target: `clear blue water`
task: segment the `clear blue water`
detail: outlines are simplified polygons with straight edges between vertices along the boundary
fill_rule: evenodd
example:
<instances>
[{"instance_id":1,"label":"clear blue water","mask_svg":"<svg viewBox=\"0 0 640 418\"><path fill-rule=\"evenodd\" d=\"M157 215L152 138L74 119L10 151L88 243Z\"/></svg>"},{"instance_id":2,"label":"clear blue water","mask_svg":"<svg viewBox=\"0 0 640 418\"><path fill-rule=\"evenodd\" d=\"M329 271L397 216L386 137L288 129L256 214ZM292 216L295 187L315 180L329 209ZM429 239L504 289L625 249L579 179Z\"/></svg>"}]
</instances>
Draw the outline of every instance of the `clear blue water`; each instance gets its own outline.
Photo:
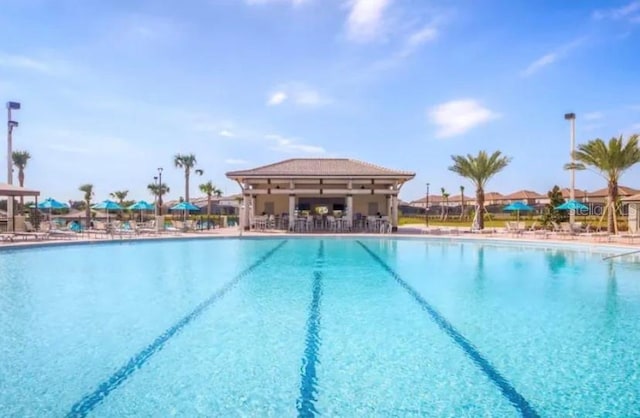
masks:
<instances>
[{"instance_id":1,"label":"clear blue water","mask_svg":"<svg viewBox=\"0 0 640 418\"><path fill-rule=\"evenodd\" d=\"M601 254L575 249L516 247L493 243L379 239L281 239L171 241L40 248L0 252L0 416L30 417L67 416L121 417L126 416L242 416L279 417L320 415L330 417L506 416L639 416L640 407L640 262L629 258L603 262Z\"/></svg>"}]
</instances>

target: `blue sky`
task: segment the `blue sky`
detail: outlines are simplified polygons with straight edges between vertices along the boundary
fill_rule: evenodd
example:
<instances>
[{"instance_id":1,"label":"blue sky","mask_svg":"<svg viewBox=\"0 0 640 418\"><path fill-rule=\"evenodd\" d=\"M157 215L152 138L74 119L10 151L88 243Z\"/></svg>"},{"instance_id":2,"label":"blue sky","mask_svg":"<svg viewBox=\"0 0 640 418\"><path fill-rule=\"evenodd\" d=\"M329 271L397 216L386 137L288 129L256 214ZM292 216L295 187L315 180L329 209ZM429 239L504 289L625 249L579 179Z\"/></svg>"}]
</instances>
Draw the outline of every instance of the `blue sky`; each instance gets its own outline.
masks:
<instances>
[{"instance_id":1,"label":"blue sky","mask_svg":"<svg viewBox=\"0 0 640 418\"><path fill-rule=\"evenodd\" d=\"M27 150L33 155L26 172L26 185L58 199L80 199L79 184L94 183L97 201L106 198L111 191L128 189L133 199L151 199L146 188L161 165L173 199L184 194L182 172L171 166L174 153L195 153L205 177L193 179L192 196L201 180L212 180L229 194L240 189L224 177L226 171L252 167L294 157L350 157L417 173L416 179L404 186L401 197L409 201L424 196L427 181L436 192L441 186L456 195L461 184L472 190L471 184L448 171L450 155L499 150L514 158L512 164L489 184L489 189L507 193L524 188L545 192L555 184L567 186L569 175L561 167L569 158L569 124L562 118L565 112L577 113L577 143L640 131L640 1L447 0L193 0L185 2L69 0L1 0L0 99L22 101L23 108L14 117L21 123L14 136L14 150ZM587 171L577 174L577 188L604 188L603 179ZM640 167L624 176L622 183L640 188Z\"/></svg>"}]
</instances>

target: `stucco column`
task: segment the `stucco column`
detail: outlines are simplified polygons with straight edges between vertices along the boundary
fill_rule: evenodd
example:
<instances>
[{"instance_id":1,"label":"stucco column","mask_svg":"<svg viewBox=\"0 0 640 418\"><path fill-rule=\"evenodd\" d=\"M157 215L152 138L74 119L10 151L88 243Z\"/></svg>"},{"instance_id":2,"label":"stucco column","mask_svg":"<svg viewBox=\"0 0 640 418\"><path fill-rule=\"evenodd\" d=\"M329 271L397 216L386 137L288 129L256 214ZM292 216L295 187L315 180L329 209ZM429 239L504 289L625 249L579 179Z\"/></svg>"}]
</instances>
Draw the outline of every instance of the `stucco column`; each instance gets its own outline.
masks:
<instances>
[{"instance_id":1,"label":"stucco column","mask_svg":"<svg viewBox=\"0 0 640 418\"><path fill-rule=\"evenodd\" d=\"M352 229L353 223L353 196L349 193L346 197L347 216L348 222L348 227Z\"/></svg>"},{"instance_id":2,"label":"stucco column","mask_svg":"<svg viewBox=\"0 0 640 418\"><path fill-rule=\"evenodd\" d=\"M250 229L249 208L250 202L249 195L245 194L243 196L243 215L242 226L245 230L249 230Z\"/></svg>"},{"instance_id":3,"label":"stucco column","mask_svg":"<svg viewBox=\"0 0 640 418\"><path fill-rule=\"evenodd\" d=\"M397 195L393 195L391 196L392 202L392 232L396 232L398 228L398 197Z\"/></svg>"},{"instance_id":4,"label":"stucco column","mask_svg":"<svg viewBox=\"0 0 640 418\"><path fill-rule=\"evenodd\" d=\"M289 197L289 231L293 231L294 230L295 222L295 201L296 199L295 194L290 194Z\"/></svg>"}]
</instances>

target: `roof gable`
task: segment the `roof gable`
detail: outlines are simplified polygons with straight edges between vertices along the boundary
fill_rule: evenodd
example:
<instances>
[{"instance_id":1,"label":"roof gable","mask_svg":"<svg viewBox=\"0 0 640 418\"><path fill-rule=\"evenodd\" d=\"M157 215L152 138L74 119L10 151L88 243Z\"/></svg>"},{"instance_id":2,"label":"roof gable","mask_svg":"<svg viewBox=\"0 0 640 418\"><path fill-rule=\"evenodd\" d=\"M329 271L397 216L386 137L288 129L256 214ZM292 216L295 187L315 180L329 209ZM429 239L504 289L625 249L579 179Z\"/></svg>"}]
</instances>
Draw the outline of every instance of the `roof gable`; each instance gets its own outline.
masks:
<instances>
[{"instance_id":1,"label":"roof gable","mask_svg":"<svg viewBox=\"0 0 640 418\"><path fill-rule=\"evenodd\" d=\"M395 170L356 160L343 158L297 158L286 160L272 164L245 170L234 171L226 173L227 177L289 177L320 176L327 177L374 176L401 177L409 179L416 175L412 172Z\"/></svg>"}]
</instances>

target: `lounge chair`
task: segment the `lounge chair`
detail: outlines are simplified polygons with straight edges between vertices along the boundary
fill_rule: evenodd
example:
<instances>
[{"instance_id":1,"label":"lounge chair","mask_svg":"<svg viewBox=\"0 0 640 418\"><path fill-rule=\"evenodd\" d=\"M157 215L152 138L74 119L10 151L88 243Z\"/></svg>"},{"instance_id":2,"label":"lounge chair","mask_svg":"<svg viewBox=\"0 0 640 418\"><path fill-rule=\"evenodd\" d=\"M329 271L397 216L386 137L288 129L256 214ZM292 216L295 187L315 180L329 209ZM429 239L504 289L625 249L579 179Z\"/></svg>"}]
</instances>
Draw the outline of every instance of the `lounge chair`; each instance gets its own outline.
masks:
<instances>
[{"instance_id":1,"label":"lounge chair","mask_svg":"<svg viewBox=\"0 0 640 418\"><path fill-rule=\"evenodd\" d=\"M24 230L20 231L14 231L14 235L20 237L24 239L31 238L38 240L46 239L49 235L47 232L37 232L33 225L28 221L24 221Z\"/></svg>"},{"instance_id":2,"label":"lounge chair","mask_svg":"<svg viewBox=\"0 0 640 418\"><path fill-rule=\"evenodd\" d=\"M1 233L0 236L0 240L4 242L13 242L14 235L13 234L5 233Z\"/></svg>"}]
</instances>

